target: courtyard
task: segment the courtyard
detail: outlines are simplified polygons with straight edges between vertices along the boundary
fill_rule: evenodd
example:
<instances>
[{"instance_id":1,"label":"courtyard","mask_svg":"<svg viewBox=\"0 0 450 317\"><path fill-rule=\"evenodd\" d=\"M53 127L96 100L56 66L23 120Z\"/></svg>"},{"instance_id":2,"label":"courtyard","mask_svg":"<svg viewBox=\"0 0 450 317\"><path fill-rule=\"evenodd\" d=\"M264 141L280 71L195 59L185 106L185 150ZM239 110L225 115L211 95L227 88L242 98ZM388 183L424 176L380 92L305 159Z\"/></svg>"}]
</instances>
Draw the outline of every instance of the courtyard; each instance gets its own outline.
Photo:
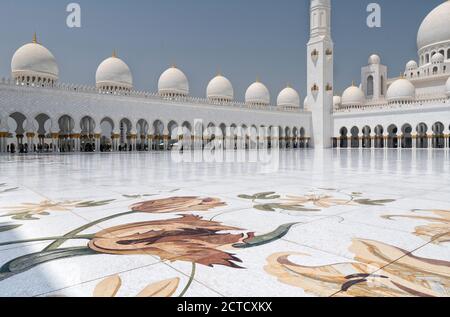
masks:
<instances>
[{"instance_id":1,"label":"courtyard","mask_svg":"<svg viewBox=\"0 0 450 317\"><path fill-rule=\"evenodd\" d=\"M174 157L170 152L0 156L0 296L13 297L107 296L207 297L318 296L450 296L450 154L449 150L427 149L337 149L320 151L308 150L275 152L265 156L257 152L225 152L220 159L189 154L189 158Z\"/></svg>"}]
</instances>

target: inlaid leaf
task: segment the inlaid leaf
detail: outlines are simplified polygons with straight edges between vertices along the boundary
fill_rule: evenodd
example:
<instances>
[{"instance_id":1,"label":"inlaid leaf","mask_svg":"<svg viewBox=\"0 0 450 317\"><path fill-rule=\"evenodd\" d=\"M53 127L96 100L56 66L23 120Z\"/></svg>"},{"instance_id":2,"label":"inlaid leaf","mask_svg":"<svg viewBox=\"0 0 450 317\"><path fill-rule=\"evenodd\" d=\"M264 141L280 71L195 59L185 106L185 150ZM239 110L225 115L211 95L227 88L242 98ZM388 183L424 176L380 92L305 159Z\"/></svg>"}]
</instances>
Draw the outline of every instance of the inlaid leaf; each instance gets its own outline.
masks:
<instances>
[{"instance_id":1,"label":"inlaid leaf","mask_svg":"<svg viewBox=\"0 0 450 317\"><path fill-rule=\"evenodd\" d=\"M87 247L74 247L72 248L61 249L39 252L30 254L16 258L7 263L0 268L0 281L4 280L8 278L17 274L22 273L42 264L61 259L65 259L79 256L83 256L97 254L95 251L93 251Z\"/></svg>"},{"instance_id":2,"label":"inlaid leaf","mask_svg":"<svg viewBox=\"0 0 450 317\"><path fill-rule=\"evenodd\" d=\"M87 201L76 204L76 207L81 208L85 208L98 207L107 205L112 202L116 200L114 199L110 199L112 200L94 201Z\"/></svg>"},{"instance_id":3,"label":"inlaid leaf","mask_svg":"<svg viewBox=\"0 0 450 317\"><path fill-rule=\"evenodd\" d=\"M120 276L116 275L115 276L109 277L105 279L96 285L93 295L95 297L115 297L120 289L122 282Z\"/></svg>"},{"instance_id":4,"label":"inlaid leaf","mask_svg":"<svg viewBox=\"0 0 450 317\"><path fill-rule=\"evenodd\" d=\"M356 199L355 202L362 205L373 206L383 206L386 204L391 203L396 201L397 200L390 199L380 200L362 199Z\"/></svg>"},{"instance_id":5,"label":"inlaid leaf","mask_svg":"<svg viewBox=\"0 0 450 317\"><path fill-rule=\"evenodd\" d=\"M316 209L306 208L304 206L300 205L291 205L274 203L272 204L267 204L255 205L254 208L258 210L270 212L275 212L278 210L294 211L301 212L317 212L321 211L320 209Z\"/></svg>"},{"instance_id":6,"label":"inlaid leaf","mask_svg":"<svg viewBox=\"0 0 450 317\"><path fill-rule=\"evenodd\" d=\"M180 278L175 278L167 280L152 284L148 286L137 295L137 297L170 297L175 293L178 288L180 282Z\"/></svg>"},{"instance_id":7,"label":"inlaid leaf","mask_svg":"<svg viewBox=\"0 0 450 317\"><path fill-rule=\"evenodd\" d=\"M267 244L273 242L282 238L289 232L291 228L300 223L289 223L291 224L286 224L279 227L275 230L267 234L259 236L251 236L243 241L245 243L234 244L233 247L242 249L255 247Z\"/></svg>"},{"instance_id":8,"label":"inlaid leaf","mask_svg":"<svg viewBox=\"0 0 450 317\"><path fill-rule=\"evenodd\" d=\"M11 225L6 225L0 226L0 232L4 232L13 230L20 227L21 226L23 225L17 224L13 224Z\"/></svg>"},{"instance_id":9,"label":"inlaid leaf","mask_svg":"<svg viewBox=\"0 0 450 317\"><path fill-rule=\"evenodd\" d=\"M252 195L239 195L238 197L243 199L254 200L271 200L280 198L282 196L276 195L276 192L262 192L264 193L259 193Z\"/></svg>"}]
</instances>

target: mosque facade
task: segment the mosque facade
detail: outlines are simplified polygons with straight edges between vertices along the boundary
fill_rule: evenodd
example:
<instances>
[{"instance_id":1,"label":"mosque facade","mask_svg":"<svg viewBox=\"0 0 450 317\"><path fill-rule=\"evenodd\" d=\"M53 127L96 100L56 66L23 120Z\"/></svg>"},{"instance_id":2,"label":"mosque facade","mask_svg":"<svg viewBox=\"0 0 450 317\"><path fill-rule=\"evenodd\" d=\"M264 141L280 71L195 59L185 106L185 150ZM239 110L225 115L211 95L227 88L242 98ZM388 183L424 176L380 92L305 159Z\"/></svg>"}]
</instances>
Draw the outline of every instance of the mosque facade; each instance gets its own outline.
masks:
<instances>
[{"instance_id":1,"label":"mosque facade","mask_svg":"<svg viewBox=\"0 0 450 317\"><path fill-rule=\"evenodd\" d=\"M99 65L96 74L96 85L92 87L60 83L56 57L34 37L32 42L19 48L11 59L11 79L2 79L0 83L0 153L149 151L168 150L176 146L185 149L202 149L210 143L225 149L290 148L449 148L450 124L450 1L446 1L436 8L424 19L418 33L418 61L407 62L404 73L396 78L388 78L388 67L383 65L379 54L370 56L367 66L362 67L360 85L353 84L340 96L334 95L334 46L331 34L331 0L311 0L311 34L307 49L307 95L302 103L299 93L290 86L282 90L273 105L268 88L258 80L247 89L244 102L237 102L232 83L220 73L207 84L205 98L190 96L189 81L183 71L175 66L171 67L160 76L156 93L135 90L132 73L127 64L114 53Z\"/></svg>"}]
</instances>

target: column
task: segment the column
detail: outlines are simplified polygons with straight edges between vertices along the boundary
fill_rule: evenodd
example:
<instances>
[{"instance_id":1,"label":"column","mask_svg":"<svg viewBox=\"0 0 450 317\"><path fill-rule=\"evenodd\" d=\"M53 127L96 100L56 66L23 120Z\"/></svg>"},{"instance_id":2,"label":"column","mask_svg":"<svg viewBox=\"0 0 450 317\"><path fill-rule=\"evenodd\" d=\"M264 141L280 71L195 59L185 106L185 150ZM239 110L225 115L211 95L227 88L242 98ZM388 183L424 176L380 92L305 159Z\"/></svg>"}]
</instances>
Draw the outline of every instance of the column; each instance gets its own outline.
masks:
<instances>
[{"instance_id":1,"label":"column","mask_svg":"<svg viewBox=\"0 0 450 317\"><path fill-rule=\"evenodd\" d=\"M0 153L6 153L7 151L7 140L8 132L2 131L4 132L0 132Z\"/></svg>"},{"instance_id":2,"label":"column","mask_svg":"<svg viewBox=\"0 0 450 317\"><path fill-rule=\"evenodd\" d=\"M340 150L341 148L341 137L340 136L336 138L337 142L337 144L336 148Z\"/></svg>"},{"instance_id":3,"label":"column","mask_svg":"<svg viewBox=\"0 0 450 317\"><path fill-rule=\"evenodd\" d=\"M364 135L363 134L359 134L358 139L359 143L358 147L360 148L358 149L363 149L363 148Z\"/></svg>"},{"instance_id":4,"label":"column","mask_svg":"<svg viewBox=\"0 0 450 317\"><path fill-rule=\"evenodd\" d=\"M390 142L388 142L389 138L389 135L383 135L383 145L384 149L387 149L389 145L388 143Z\"/></svg>"},{"instance_id":5,"label":"column","mask_svg":"<svg viewBox=\"0 0 450 317\"><path fill-rule=\"evenodd\" d=\"M28 153L33 153L34 151L35 139L36 133L34 132L28 132L26 133L28 148Z\"/></svg>"},{"instance_id":6,"label":"column","mask_svg":"<svg viewBox=\"0 0 450 317\"><path fill-rule=\"evenodd\" d=\"M101 151L100 152L101 142L101 135L100 133L96 133L94 134L95 142L95 152L100 153Z\"/></svg>"},{"instance_id":7,"label":"column","mask_svg":"<svg viewBox=\"0 0 450 317\"><path fill-rule=\"evenodd\" d=\"M70 137L73 142L73 147L74 145L73 151L76 152L80 152L81 150L81 144L80 140L81 136L81 133L77 131L71 134L70 133Z\"/></svg>"},{"instance_id":8,"label":"column","mask_svg":"<svg viewBox=\"0 0 450 317\"><path fill-rule=\"evenodd\" d=\"M412 149L415 149L413 150L417 149L417 133L412 133Z\"/></svg>"},{"instance_id":9,"label":"column","mask_svg":"<svg viewBox=\"0 0 450 317\"><path fill-rule=\"evenodd\" d=\"M53 132L51 133L52 141L52 152L56 152L55 153L59 152L59 133L55 132Z\"/></svg>"},{"instance_id":10,"label":"column","mask_svg":"<svg viewBox=\"0 0 450 317\"><path fill-rule=\"evenodd\" d=\"M431 133L427 134L428 149L433 149L433 135L434 134Z\"/></svg>"},{"instance_id":11,"label":"column","mask_svg":"<svg viewBox=\"0 0 450 317\"><path fill-rule=\"evenodd\" d=\"M444 132L445 144L444 142L445 146L444 145L445 149L449 149L450 145L448 144L450 143L449 140L450 136L448 132Z\"/></svg>"},{"instance_id":12,"label":"column","mask_svg":"<svg viewBox=\"0 0 450 317\"><path fill-rule=\"evenodd\" d=\"M147 136L147 143L148 147L147 151L152 151L153 149L153 144L154 136L151 134Z\"/></svg>"}]
</instances>

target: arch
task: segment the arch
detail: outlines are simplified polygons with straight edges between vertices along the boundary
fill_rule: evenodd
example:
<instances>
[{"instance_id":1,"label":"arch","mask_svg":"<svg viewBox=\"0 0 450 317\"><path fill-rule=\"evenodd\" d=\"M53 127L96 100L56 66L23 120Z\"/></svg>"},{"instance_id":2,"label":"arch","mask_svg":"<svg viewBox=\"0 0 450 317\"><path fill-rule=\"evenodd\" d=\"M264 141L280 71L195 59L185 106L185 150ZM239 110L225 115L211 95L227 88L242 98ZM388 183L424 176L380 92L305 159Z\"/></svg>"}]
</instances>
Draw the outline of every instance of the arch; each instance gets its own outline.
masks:
<instances>
[{"instance_id":1,"label":"arch","mask_svg":"<svg viewBox=\"0 0 450 317\"><path fill-rule=\"evenodd\" d=\"M10 137L14 138L14 142L7 144L8 152L15 153L17 152L22 153L28 152L28 145L24 139L26 131L25 130L25 122L27 121L27 117L23 114L19 112L11 113L7 119L7 125L9 129Z\"/></svg>"},{"instance_id":2,"label":"arch","mask_svg":"<svg viewBox=\"0 0 450 317\"><path fill-rule=\"evenodd\" d=\"M48 152L52 149L51 132L52 121L49 115L48 115L44 113L41 113L35 116L35 120L37 124L37 138L38 136L37 152ZM49 142L46 141L49 140Z\"/></svg>"},{"instance_id":3,"label":"arch","mask_svg":"<svg viewBox=\"0 0 450 317\"><path fill-rule=\"evenodd\" d=\"M374 77L371 75L369 75L367 79L367 87L366 94L368 98L373 97L374 93Z\"/></svg>"},{"instance_id":4,"label":"arch","mask_svg":"<svg viewBox=\"0 0 450 317\"><path fill-rule=\"evenodd\" d=\"M180 135L179 126L177 122L173 120L171 120L167 125L169 140L168 149L172 149L174 146L178 146L178 143L180 139Z\"/></svg>"},{"instance_id":5,"label":"arch","mask_svg":"<svg viewBox=\"0 0 450 317\"><path fill-rule=\"evenodd\" d=\"M340 147L343 148L347 148L348 146L348 129L346 127L342 127L340 130Z\"/></svg>"},{"instance_id":6,"label":"arch","mask_svg":"<svg viewBox=\"0 0 450 317\"><path fill-rule=\"evenodd\" d=\"M192 126L189 121L184 121L181 126L182 132L182 145L180 149L183 150L188 150L193 149L193 141Z\"/></svg>"},{"instance_id":7,"label":"arch","mask_svg":"<svg viewBox=\"0 0 450 317\"><path fill-rule=\"evenodd\" d=\"M165 127L163 122L160 120L155 120L153 123L153 128L154 136L152 148L154 150L160 150L164 149L164 131Z\"/></svg>"},{"instance_id":8,"label":"arch","mask_svg":"<svg viewBox=\"0 0 450 317\"><path fill-rule=\"evenodd\" d=\"M387 129L388 135L387 147L390 148L398 148L399 144L398 135L398 128L395 124L391 124Z\"/></svg>"},{"instance_id":9,"label":"arch","mask_svg":"<svg viewBox=\"0 0 450 317\"><path fill-rule=\"evenodd\" d=\"M73 131L75 127L75 122L73 118L71 116L67 115L63 115L58 119L59 133L59 148L60 152L71 152L75 150L75 143L73 139L72 138Z\"/></svg>"},{"instance_id":10,"label":"arch","mask_svg":"<svg viewBox=\"0 0 450 317\"><path fill-rule=\"evenodd\" d=\"M94 152L95 150L95 129L96 125L94 120L93 118L89 116L84 116L80 121L80 150L83 152Z\"/></svg>"},{"instance_id":11,"label":"arch","mask_svg":"<svg viewBox=\"0 0 450 317\"><path fill-rule=\"evenodd\" d=\"M111 118L107 117L104 117L100 122L101 137L100 142L100 151L103 152L107 152L112 150L112 136L114 132L115 126L114 122Z\"/></svg>"},{"instance_id":12,"label":"arch","mask_svg":"<svg viewBox=\"0 0 450 317\"><path fill-rule=\"evenodd\" d=\"M119 126L120 132L119 151L132 151L132 147L131 136L132 138L133 125L130 119L126 118L124 118L120 120Z\"/></svg>"},{"instance_id":13,"label":"arch","mask_svg":"<svg viewBox=\"0 0 450 317\"><path fill-rule=\"evenodd\" d=\"M371 128L368 126L366 126L362 128L363 138L362 147L365 148L371 148L372 146L371 132Z\"/></svg>"},{"instance_id":14,"label":"arch","mask_svg":"<svg viewBox=\"0 0 450 317\"><path fill-rule=\"evenodd\" d=\"M136 147L137 151L147 151L148 149L147 136L149 132L149 128L150 128L148 123L147 120L143 119L139 119L136 125L136 129L138 137L139 137L139 141Z\"/></svg>"},{"instance_id":15,"label":"arch","mask_svg":"<svg viewBox=\"0 0 450 317\"><path fill-rule=\"evenodd\" d=\"M299 131L298 127L294 127L292 131L293 139L293 148L296 149L299 147Z\"/></svg>"},{"instance_id":16,"label":"arch","mask_svg":"<svg viewBox=\"0 0 450 317\"><path fill-rule=\"evenodd\" d=\"M444 148L445 146L445 137L444 132L445 128L444 124L440 122L437 122L433 124L432 128L433 134L433 138L432 140L433 144L433 148Z\"/></svg>"},{"instance_id":17,"label":"arch","mask_svg":"<svg viewBox=\"0 0 450 317\"><path fill-rule=\"evenodd\" d=\"M287 149L291 148L291 131L290 127L286 127L284 132L285 142L285 148Z\"/></svg>"},{"instance_id":18,"label":"arch","mask_svg":"<svg viewBox=\"0 0 450 317\"><path fill-rule=\"evenodd\" d=\"M374 130L375 135L374 146L376 148L384 148L384 129L382 125L377 125Z\"/></svg>"},{"instance_id":19,"label":"arch","mask_svg":"<svg viewBox=\"0 0 450 317\"><path fill-rule=\"evenodd\" d=\"M401 141L401 147L404 148L412 148L413 146L413 141L412 134L413 130L412 126L408 123L407 123L403 125L401 129L402 134Z\"/></svg>"},{"instance_id":20,"label":"arch","mask_svg":"<svg viewBox=\"0 0 450 317\"><path fill-rule=\"evenodd\" d=\"M423 123L419 123L416 128L417 136L416 143L417 141L417 148L427 148L428 146L428 136L427 138L428 127L425 123L421 122Z\"/></svg>"},{"instance_id":21,"label":"arch","mask_svg":"<svg viewBox=\"0 0 450 317\"><path fill-rule=\"evenodd\" d=\"M353 127L352 128L350 132L351 134L351 148L359 148L359 128L355 126Z\"/></svg>"}]
</instances>

